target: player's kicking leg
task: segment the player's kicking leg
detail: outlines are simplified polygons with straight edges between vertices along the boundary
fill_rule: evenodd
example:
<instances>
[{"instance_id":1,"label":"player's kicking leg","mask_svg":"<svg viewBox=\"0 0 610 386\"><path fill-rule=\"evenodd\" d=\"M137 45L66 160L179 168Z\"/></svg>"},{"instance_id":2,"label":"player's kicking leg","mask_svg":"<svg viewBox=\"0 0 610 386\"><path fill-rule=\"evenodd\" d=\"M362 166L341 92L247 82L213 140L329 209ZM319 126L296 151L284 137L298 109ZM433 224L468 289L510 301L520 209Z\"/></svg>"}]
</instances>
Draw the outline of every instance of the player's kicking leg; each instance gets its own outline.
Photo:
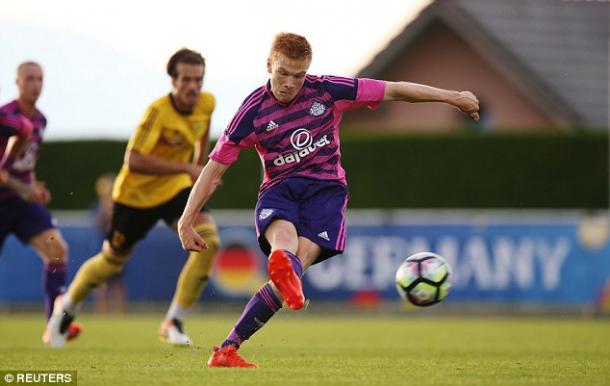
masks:
<instances>
[{"instance_id":1,"label":"player's kicking leg","mask_svg":"<svg viewBox=\"0 0 610 386\"><path fill-rule=\"evenodd\" d=\"M264 233L272 249L268 259L268 272L271 280L290 309L295 310L301 309L304 305L304 295L302 289L301 278L303 270L303 266L301 260L292 251L296 251L298 247L298 238L296 228L291 222L281 219L275 219L269 224Z\"/></svg>"},{"instance_id":2,"label":"player's kicking leg","mask_svg":"<svg viewBox=\"0 0 610 386\"><path fill-rule=\"evenodd\" d=\"M215 347L208 363L208 367L254 367L255 365L244 360L237 352L242 343L248 339L266 323L282 306L282 299L292 309L300 309L305 304L300 277L305 270L314 263L343 252L345 241L344 222L344 214L347 202L347 191L345 187L334 185L327 189L322 185L318 194L306 203L301 202L297 205L284 199L281 183L278 187L269 189L259 199L256 210L256 224L259 241L262 250L269 254L268 268L271 281L262 286L250 300L239 319L219 349ZM316 208L324 207L329 203L336 203L334 211L320 215ZM300 224L298 233L294 224ZM285 219L295 219L294 223Z\"/></svg>"}]
</instances>

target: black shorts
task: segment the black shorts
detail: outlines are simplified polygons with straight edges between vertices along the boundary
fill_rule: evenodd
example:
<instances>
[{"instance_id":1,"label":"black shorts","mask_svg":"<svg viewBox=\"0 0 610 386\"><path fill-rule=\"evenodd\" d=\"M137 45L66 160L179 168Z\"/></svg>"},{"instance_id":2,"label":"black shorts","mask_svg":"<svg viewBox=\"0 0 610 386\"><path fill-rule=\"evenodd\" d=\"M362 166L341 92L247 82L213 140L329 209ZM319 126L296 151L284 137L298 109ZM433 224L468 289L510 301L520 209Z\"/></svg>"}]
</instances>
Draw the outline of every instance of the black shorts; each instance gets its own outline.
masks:
<instances>
[{"instance_id":1,"label":"black shorts","mask_svg":"<svg viewBox=\"0 0 610 386\"><path fill-rule=\"evenodd\" d=\"M133 245L145 237L161 218L169 227L182 215L192 188L188 188L181 191L168 201L160 205L148 208L137 208L114 202L113 211L110 229L106 237L112 248L118 252L128 252ZM207 207L203 207L202 212L208 212Z\"/></svg>"}]
</instances>

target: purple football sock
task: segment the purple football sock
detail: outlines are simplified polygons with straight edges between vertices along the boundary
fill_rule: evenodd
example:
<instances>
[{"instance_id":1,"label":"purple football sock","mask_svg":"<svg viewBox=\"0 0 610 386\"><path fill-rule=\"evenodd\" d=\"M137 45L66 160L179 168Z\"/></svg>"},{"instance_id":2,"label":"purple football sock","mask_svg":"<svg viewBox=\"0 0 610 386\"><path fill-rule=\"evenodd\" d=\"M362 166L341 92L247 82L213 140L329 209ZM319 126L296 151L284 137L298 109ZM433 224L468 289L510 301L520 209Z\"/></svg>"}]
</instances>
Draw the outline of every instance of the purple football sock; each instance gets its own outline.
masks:
<instances>
[{"instance_id":1,"label":"purple football sock","mask_svg":"<svg viewBox=\"0 0 610 386\"><path fill-rule=\"evenodd\" d=\"M291 260L292 265L294 270L298 277L302 277L303 273L303 268L302 264L300 260L296 255L291 252L287 250L283 251L288 255Z\"/></svg>"},{"instance_id":2,"label":"purple football sock","mask_svg":"<svg viewBox=\"0 0 610 386\"><path fill-rule=\"evenodd\" d=\"M232 345L239 347L244 341L248 339L258 330L282 307L282 303L273 292L269 283L266 283L256 292L247 304L244 310L236 324L222 344L221 347Z\"/></svg>"},{"instance_id":3,"label":"purple football sock","mask_svg":"<svg viewBox=\"0 0 610 386\"><path fill-rule=\"evenodd\" d=\"M67 268L66 263L61 263L57 264L45 264L42 281L43 281L43 286L45 293L44 297L45 301L45 311L47 319L50 318L53 311L54 304L56 297L65 291L65 287Z\"/></svg>"}]
</instances>

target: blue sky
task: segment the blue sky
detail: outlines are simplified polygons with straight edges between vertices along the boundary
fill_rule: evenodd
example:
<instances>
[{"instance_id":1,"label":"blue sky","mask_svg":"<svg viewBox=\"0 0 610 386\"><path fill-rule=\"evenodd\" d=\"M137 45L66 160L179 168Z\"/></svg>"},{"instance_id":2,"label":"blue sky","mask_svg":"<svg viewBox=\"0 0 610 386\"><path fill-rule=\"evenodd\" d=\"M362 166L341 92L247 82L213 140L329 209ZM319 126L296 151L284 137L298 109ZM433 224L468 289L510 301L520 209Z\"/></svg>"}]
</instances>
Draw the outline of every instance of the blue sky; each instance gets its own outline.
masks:
<instances>
[{"instance_id":1,"label":"blue sky","mask_svg":"<svg viewBox=\"0 0 610 386\"><path fill-rule=\"evenodd\" d=\"M147 105L157 97L170 91L170 82L164 71L165 62L172 52L183 46L201 51L207 59L207 72L204 87L217 96L217 109L212 120L212 134L215 138L222 131L245 96L267 80L265 62L269 45L275 33L285 31L303 34L310 40L314 50L314 60L309 72L316 74L352 75L365 64L427 4L430 0L378 0L374 2L359 0L311 0L305 3L276 0L206 2L191 0L173 0L170 8L167 2L146 2L109 0L102 2L67 0L22 0L4 4L0 19L0 45L2 52L0 63L0 102L4 103L15 97L14 77L17 64L24 60L32 59L40 62L45 70L45 87L39 105L49 119L47 139L85 138L128 138Z\"/></svg>"}]
</instances>

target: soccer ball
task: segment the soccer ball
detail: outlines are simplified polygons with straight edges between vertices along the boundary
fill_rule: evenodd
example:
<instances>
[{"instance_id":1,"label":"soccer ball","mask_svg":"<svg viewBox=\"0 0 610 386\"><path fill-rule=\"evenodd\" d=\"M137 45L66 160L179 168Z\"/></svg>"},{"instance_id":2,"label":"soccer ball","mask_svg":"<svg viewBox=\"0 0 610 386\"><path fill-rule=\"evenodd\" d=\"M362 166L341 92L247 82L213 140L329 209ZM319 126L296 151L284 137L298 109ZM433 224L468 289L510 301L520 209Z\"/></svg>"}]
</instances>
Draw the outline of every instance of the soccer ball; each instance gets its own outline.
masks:
<instances>
[{"instance_id":1,"label":"soccer ball","mask_svg":"<svg viewBox=\"0 0 610 386\"><path fill-rule=\"evenodd\" d=\"M430 306L439 302L446 297L451 286L450 278L451 276L451 270L449 266L440 255L429 252L422 252L413 255L405 259L403 263L398 268L395 281L397 290L400 296L416 306Z\"/></svg>"}]
</instances>

